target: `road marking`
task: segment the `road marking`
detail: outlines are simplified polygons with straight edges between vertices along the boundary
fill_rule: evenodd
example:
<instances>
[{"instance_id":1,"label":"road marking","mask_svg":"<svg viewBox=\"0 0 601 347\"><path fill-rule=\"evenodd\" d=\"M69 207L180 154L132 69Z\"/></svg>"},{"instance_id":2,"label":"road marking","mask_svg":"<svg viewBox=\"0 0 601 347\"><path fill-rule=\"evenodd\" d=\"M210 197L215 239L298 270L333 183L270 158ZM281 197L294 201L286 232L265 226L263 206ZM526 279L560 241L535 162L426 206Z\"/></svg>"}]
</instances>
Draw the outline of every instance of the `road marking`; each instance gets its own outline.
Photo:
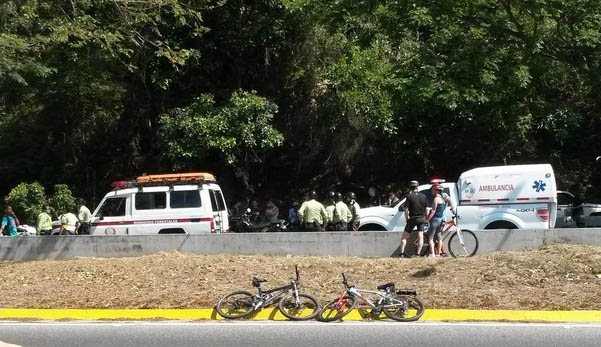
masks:
<instances>
[{"instance_id":1,"label":"road marking","mask_svg":"<svg viewBox=\"0 0 601 347\"><path fill-rule=\"evenodd\" d=\"M23 319L56 320L68 319L73 320L144 320L151 319L174 320L223 320L214 309L85 309L0 309L0 319ZM601 311L535 311L501 310L468 310L452 309L448 310L432 309L426 310L420 321L513 321L568 322L601 322ZM250 318L243 321L258 320L262 321L269 320L288 320L277 309L273 308L260 311ZM345 321L356 321L369 320L369 315L364 309L355 309L344 318Z\"/></svg>"},{"instance_id":2,"label":"road marking","mask_svg":"<svg viewBox=\"0 0 601 347\"><path fill-rule=\"evenodd\" d=\"M354 322L324 323L315 321L305 322L283 321L248 321L214 322L210 321L204 322L170 321L157 322L147 321L142 322L138 321L120 321L119 323L95 321L59 322L0 322L0 326L63 326L67 327L82 326L115 327L148 326L152 325L169 326L176 326L211 327L228 325L234 327L282 326L308 327L323 326L335 327L366 326L382 327L407 326L415 327L420 326L426 327L441 326L485 327L555 327L567 329L574 328L588 328L601 329L601 324L593 323L588 324L576 323L506 323L484 322L413 322L403 323L391 321L385 322Z\"/></svg>"}]
</instances>

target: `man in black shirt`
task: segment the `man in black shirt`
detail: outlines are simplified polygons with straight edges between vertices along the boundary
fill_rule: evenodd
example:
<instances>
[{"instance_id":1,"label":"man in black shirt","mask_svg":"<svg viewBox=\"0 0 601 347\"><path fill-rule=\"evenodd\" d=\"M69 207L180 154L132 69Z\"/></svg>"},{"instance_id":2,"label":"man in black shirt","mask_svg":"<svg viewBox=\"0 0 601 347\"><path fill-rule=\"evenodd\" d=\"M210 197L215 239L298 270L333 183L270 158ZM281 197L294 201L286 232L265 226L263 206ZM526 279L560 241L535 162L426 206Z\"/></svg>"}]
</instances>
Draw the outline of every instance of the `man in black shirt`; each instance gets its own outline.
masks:
<instances>
[{"instance_id":1,"label":"man in black shirt","mask_svg":"<svg viewBox=\"0 0 601 347\"><path fill-rule=\"evenodd\" d=\"M428 205L426 196L417 190L419 183L416 181L410 181L411 192L407 196L404 208L404 212L406 221L406 226L403 233L400 248L401 253L400 256L404 258L409 257L405 252L405 249L409 235L417 226L417 230L419 239L417 254L421 254L421 249L423 245L423 235L426 223L426 209Z\"/></svg>"}]
</instances>

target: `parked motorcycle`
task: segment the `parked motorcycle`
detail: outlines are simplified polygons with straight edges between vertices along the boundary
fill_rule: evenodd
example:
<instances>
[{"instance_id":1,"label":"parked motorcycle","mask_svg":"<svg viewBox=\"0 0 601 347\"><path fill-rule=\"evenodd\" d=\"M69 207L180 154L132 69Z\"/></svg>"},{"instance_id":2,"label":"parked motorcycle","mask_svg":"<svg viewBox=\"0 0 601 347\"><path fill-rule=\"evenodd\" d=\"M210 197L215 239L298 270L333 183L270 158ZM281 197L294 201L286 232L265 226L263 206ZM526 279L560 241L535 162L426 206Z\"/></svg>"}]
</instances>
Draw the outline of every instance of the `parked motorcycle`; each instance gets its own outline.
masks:
<instances>
[{"instance_id":1,"label":"parked motorcycle","mask_svg":"<svg viewBox=\"0 0 601 347\"><path fill-rule=\"evenodd\" d=\"M36 229L35 227L23 224L18 226L17 227L18 236L34 236L37 234Z\"/></svg>"},{"instance_id":2,"label":"parked motorcycle","mask_svg":"<svg viewBox=\"0 0 601 347\"><path fill-rule=\"evenodd\" d=\"M238 216L232 216L230 219L230 232L242 233L265 232L283 232L287 230L287 222L284 220L279 220L276 222L259 222L256 213L252 213L250 209L248 209L247 212L242 215Z\"/></svg>"}]
</instances>

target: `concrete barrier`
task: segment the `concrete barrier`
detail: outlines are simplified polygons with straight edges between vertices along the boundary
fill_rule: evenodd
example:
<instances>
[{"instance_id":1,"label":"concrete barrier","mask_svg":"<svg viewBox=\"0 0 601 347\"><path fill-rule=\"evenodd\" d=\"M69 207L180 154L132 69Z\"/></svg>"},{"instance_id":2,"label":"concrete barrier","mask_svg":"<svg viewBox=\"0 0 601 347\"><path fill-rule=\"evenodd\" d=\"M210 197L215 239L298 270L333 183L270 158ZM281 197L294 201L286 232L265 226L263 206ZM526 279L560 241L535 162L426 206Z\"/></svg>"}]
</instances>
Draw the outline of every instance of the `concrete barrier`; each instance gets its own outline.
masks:
<instances>
[{"instance_id":1,"label":"concrete barrier","mask_svg":"<svg viewBox=\"0 0 601 347\"><path fill-rule=\"evenodd\" d=\"M24 261L54 259L71 259L77 257L127 257L151 254L163 251L176 251L195 254L240 254L340 256L377 257L388 257L399 252L400 232L318 232L314 233L279 233L176 235L143 235L103 236L60 236L0 237L0 260L9 261ZM594 245L601 245L601 229L554 229L552 230L493 230L475 231L480 243L478 254L483 254L499 251L531 248L554 242L570 242Z\"/></svg>"}]
</instances>

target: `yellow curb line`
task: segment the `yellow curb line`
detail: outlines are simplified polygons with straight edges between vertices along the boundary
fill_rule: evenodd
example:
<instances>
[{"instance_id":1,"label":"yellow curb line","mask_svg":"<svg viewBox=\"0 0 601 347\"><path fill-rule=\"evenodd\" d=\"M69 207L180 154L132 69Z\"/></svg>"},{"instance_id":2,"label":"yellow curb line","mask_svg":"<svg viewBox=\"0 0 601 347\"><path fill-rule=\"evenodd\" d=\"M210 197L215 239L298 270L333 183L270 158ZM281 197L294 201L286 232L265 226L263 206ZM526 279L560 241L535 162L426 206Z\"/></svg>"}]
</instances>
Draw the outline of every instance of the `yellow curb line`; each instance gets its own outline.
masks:
<instances>
[{"instance_id":1,"label":"yellow curb line","mask_svg":"<svg viewBox=\"0 0 601 347\"><path fill-rule=\"evenodd\" d=\"M173 320L224 320L212 309L0 309L0 319L22 319L55 320L142 320L150 319ZM425 321L536 321L559 322L601 322L601 311L539 311L495 310L427 309L420 320ZM287 319L275 308L259 311L247 320L285 320ZM343 319L346 320L363 320L369 316L364 309L355 309Z\"/></svg>"}]
</instances>

